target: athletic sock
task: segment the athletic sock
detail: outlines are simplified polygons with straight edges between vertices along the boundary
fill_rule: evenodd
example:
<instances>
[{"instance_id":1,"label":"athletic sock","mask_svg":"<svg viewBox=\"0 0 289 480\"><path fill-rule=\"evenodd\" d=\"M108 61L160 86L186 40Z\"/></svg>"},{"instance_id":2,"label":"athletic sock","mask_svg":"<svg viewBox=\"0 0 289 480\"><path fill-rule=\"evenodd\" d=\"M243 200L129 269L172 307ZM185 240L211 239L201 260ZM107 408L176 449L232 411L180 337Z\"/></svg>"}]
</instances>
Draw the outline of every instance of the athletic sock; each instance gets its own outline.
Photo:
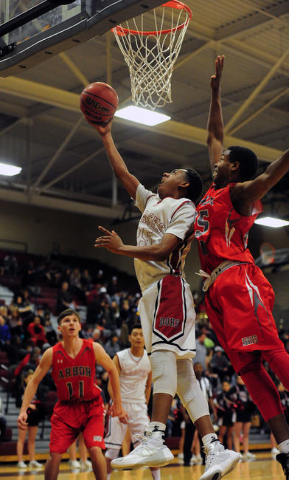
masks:
<instances>
[{"instance_id":1,"label":"athletic sock","mask_svg":"<svg viewBox=\"0 0 289 480\"><path fill-rule=\"evenodd\" d=\"M158 470L154 470L152 471L151 469L151 473L154 480L161 480L160 471L160 469L156 469Z\"/></svg>"},{"instance_id":2,"label":"athletic sock","mask_svg":"<svg viewBox=\"0 0 289 480\"><path fill-rule=\"evenodd\" d=\"M107 473L107 480L110 480L111 474L112 473Z\"/></svg>"},{"instance_id":3,"label":"athletic sock","mask_svg":"<svg viewBox=\"0 0 289 480\"><path fill-rule=\"evenodd\" d=\"M279 444L278 445L278 449L279 449L281 453L288 454L289 452L289 439L288 439L284 441Z\"/></svg>"},{"instance_id":4,"label":"athletic sock","mask_svg":"<svg viewBox=\"0 0 289 480\"><path fill-rule=\"evenodd\" d=\"M218 440L218 438L216 434L214 433L209 433L211 434L206 434L206 435L202 437L202 441L204 446L207 447L214 441Z\"/></svg>"},{"instance_id":5,"label":"athletic sock","mask_svg":"<svg viewBox=\"0 0 289 480\"><path fill-rule=\"evenodd\" d=\"M160 422L152 421L151 421L145 431L151 433L158 432L158 431L163 433L164 434L166 429L166 425Z\"/></svg>"}]
</instances>

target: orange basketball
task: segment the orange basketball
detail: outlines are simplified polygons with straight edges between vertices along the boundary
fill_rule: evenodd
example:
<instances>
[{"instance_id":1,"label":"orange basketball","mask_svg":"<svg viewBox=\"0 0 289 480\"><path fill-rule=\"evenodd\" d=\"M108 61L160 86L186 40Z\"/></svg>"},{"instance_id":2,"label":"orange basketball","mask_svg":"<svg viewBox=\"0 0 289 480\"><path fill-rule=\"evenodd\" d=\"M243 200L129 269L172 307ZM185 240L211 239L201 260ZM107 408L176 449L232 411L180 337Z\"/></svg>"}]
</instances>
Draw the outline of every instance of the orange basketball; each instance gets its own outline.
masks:
<instances>
[{"instance_id":1,"label":"orange basketball","mask_svg":"<svg viewBox=\"0 0 289 480\"><path fill-rule=\"evenodd\" d=\"M118 96L114 89L109 85L105 83L99 82L88 84L82 92L80 98L80 106L81 110L85 117L90 123L99 124L109 121L114 115L117 109L118 105Z\"/></svg>"}]
</instances>

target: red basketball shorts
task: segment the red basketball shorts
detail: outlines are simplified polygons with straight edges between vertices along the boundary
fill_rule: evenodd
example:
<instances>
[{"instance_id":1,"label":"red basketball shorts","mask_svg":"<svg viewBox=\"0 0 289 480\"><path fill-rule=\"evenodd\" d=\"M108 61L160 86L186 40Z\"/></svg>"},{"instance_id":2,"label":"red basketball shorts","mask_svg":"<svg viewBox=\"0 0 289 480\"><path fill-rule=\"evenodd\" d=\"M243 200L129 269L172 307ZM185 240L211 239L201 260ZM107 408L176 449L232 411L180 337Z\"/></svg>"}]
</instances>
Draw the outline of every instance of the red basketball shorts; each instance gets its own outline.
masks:
<instances>
[{"instance_id":1,"label":"red basketball shorts","mask_svg":"<svg viewBox=\"0 0 289 480\"><path fill-rule=\"evenodd\" d=\"M83 435L85 444L88 449L95 447L106 448L103 437L104 433L104 418L105 412L102 397L100 396L90 401L72 402L64 402L60 401L55 405L51 421L50 452L65 453L69 447L77 438L81 432Z\"/></svg>"},{"instance_id":2,"label":"red basketball shorts","mask_svg":"<svg viewBox=\"0 0 289 480\"><path fill-rule=\"evenodd\" d=\"M253 264L242 264L230 268L221 274L210 287L206 295L206 312L220 343L229 357L236 372L252 361L255 356L253 352L278 348L283 348L283 344L279 338L272 312L274 301L274 293L272 287L258 267Z\"/></svg>"}]
</instances>

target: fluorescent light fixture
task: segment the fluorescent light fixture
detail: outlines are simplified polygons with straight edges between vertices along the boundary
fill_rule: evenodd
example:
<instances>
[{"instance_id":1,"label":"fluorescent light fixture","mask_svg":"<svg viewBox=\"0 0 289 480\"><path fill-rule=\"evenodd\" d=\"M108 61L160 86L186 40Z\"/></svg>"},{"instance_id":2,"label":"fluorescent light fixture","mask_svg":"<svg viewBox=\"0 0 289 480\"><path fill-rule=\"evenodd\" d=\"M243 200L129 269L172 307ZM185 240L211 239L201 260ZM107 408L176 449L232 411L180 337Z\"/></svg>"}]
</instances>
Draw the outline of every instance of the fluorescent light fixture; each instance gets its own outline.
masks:
<instances>
[{"instance_id":1,"label":"fluorescent light fixture","mask_svg":"<svg viewBox=\"0 0 289 480\"><path fill-rule=\"evenodd\" d=\"M279 228L281 227L288 226L289 224L289 222L287 221L276 218L270 217L262 217L264 218L257 219L255 222L255 223L260 225L267 226L275 228Z\"/></svg>"},{"instance_id":2,"label":"fluorescent light fixture","mask_svg":"<svg viewBox=\"0 0 289 480\"><path fill-rule=\"evenodd\" d=\"M171 117L164 114L158 113L147 109L134 106L129 106L119 110L115 114L115 116L121 118L143 124L153 126L164 122L170 120Z\"/></svg>"},{"instance_id":3,"label":"fluorescent light fixture","mask_svg":"<svg viewBox=\"0 0 289 480\"><path fill-rule=\"evenodd\" d=\"M13 176L18 174L21 172L22 168L0 162L0 175L9 176Z\"/></svg>"}]
</instances>

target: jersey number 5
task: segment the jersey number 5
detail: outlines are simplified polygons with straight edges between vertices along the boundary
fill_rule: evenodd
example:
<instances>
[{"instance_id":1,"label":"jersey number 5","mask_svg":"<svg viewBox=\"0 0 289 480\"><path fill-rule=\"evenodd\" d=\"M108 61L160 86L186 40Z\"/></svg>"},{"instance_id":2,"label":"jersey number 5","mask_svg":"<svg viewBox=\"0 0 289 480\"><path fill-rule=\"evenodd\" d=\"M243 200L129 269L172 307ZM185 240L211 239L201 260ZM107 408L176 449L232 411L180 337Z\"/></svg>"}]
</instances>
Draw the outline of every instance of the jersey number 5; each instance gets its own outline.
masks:
<instances>
[{"instance_id":1,"label":"jersey number 5","mask_svg":"<svg viewBox=\"0 0 289 480\"><path fill-rule=\"evenodd\" d=\"M209 217L209 214L207 209L203 209L205 210L201 210L198 212L197 225L202 228L202 232L201 230L196 230L195 233L195 237L198 238L207 233L210 225L208 220L207 220L203 217ZM200 239L199 243L202 250L203 255L207 255L206 242Z\"/></svg>"}]
</instances>

